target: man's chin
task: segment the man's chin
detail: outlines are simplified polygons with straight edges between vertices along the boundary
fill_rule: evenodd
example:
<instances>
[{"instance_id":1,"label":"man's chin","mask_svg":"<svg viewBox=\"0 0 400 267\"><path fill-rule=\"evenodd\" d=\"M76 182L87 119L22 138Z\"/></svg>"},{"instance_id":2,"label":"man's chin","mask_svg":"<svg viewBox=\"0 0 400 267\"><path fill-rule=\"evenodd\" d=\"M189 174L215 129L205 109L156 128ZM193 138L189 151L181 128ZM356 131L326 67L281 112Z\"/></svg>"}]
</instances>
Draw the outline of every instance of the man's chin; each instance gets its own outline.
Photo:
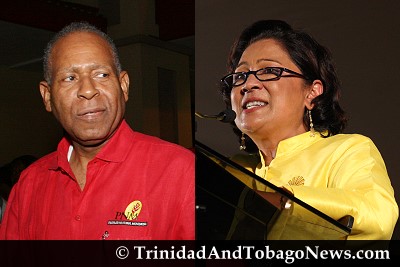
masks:
<instances>
[{"instance_id":1,"label":"man's chin","mask_svg":"<svg viewBox=\"0 0 400 267\"><path fill-rule=\"evenodd\" d=\"M70 133L71 140L84 147L95 147L102 146L102 145L109 140L112 135L111 133L110 135L109 129L103 129L95 128L97 129L91 128L83 130L81 127L81 131L75 132Z\"/></svg>"},{"instance_id":2,"label":"man's chin","mask_svg":"<svg viewBox=\"0 0 400 267\"><path fill-rule=\"evenodd\" d=\"M100 136L102 137L96 136L82 136L78 137L78 136L76 137L72 137L72 141L83 147L97 147L101 146L108 140L107 136Z\"/></svg>"},{"instance_id":3,"label":"man's chin","mask_svg":"<svg viewBox=\"0 0 400 267\"><path fill-rule=\"evenodd\" d=\"M101 146L109 139L103 138L101 139L95 139L83 140L79 140L79 144L83 146L90 147L96 147Z\"/></svg>"}]
</instances>

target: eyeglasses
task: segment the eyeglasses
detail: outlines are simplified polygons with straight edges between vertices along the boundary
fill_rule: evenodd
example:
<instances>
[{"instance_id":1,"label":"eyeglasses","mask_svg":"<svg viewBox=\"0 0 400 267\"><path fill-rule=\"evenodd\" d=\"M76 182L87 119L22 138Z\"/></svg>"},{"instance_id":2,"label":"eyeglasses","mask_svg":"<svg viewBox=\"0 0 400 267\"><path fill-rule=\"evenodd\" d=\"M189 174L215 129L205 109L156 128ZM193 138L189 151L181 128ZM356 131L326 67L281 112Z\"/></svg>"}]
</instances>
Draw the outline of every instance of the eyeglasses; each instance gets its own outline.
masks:
<instances>
[{"instance_id":1,"label":"eyeglasses","mask_svg":"<svg viewBox=\"0 0 400 267\"><path fill-rule=\"evenodd\" d=\"M254 74L256 78L260 81L269 81L278 80L282 77L297 77L302 78L308 80L308 78L301 74L283 67L267 67L255 71L241 72L234 73L224 76L221 80L221 82L224 82L228 87L232 87L239 86L245 83L250 74ZM281 75L285 72L290 73L289 75Z\"/></svg>"}]
</instances>

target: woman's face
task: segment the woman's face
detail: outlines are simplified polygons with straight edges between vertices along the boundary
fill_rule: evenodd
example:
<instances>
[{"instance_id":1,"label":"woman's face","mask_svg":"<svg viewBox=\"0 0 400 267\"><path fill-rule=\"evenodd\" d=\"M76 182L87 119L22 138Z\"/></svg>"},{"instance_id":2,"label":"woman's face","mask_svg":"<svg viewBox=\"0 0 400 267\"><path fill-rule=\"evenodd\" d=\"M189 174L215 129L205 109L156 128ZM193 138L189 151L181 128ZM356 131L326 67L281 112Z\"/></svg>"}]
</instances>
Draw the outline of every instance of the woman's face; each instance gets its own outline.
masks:
<instances>
[{"instance_id":1,"label":"woman's face","mask_svg":"<svg viewBox=\"0 0 400 267\"><path fill-rule=\"evenodd\" d=\"M309 101L307 100L309 92L308 87L302 78L293 76L289 77L282 77L278 80L270 81L259 81L253 74L249 75L245 84L233 88L231 92L231 98L232 108L236 113L236 117L235 122L240 130L248 135L254 140L254 138L267 138L273 134L279 138L284 139L305 132L306 130L303 124L303 116L305 107ZM276 40L272 39L264 39L251 44L243 53L235 72L242 72L253 71L268 67L283 67L299 73L301 72L293 62L288 54ZM283 75L287 75L291 73L284 72Z\"/></svg>"}]
</instances>

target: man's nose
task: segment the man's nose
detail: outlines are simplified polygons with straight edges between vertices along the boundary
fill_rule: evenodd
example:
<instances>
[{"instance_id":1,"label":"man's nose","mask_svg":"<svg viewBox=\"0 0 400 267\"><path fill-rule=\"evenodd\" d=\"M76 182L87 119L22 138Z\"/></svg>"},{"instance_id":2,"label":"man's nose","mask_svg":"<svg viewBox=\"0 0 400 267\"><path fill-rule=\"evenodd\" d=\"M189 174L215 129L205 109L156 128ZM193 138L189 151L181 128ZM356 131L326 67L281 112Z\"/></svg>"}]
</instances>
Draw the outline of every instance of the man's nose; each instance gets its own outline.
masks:
<instances>
[{"instance_id":1,"label":"man's nose","mask_svg":"<svg viewBox=\"0 0 400 267\"><path fill-rule=\"evenodd\" d=\"M94 81L89 77L84 77L81 81L80 85L79 83L78 97L82 97L87 99L91 99L95 96L99 94L98 88L97 90L96 88L95 81Z\"/></svg>"}]
</instances>

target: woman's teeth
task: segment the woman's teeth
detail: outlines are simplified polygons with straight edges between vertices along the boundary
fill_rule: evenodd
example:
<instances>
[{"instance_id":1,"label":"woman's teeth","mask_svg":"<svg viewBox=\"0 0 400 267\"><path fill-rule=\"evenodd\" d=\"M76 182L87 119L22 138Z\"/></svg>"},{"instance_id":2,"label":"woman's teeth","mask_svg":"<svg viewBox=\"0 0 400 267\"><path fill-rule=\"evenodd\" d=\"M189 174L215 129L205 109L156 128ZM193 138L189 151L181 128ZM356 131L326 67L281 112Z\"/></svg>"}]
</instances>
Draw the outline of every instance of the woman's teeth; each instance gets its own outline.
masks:
<instances>
[{"instance_id":1,"label":"woman's teeth","mask_svg":"<svg viewBox=\"0 0 400 267\"><path fill-rule=\"evenodd\" d=\"M245 108L248 109L249 109L261 106L265 106L267 103L260 101L254 101L246 103Z\"/></svg>"}]
</instances>

